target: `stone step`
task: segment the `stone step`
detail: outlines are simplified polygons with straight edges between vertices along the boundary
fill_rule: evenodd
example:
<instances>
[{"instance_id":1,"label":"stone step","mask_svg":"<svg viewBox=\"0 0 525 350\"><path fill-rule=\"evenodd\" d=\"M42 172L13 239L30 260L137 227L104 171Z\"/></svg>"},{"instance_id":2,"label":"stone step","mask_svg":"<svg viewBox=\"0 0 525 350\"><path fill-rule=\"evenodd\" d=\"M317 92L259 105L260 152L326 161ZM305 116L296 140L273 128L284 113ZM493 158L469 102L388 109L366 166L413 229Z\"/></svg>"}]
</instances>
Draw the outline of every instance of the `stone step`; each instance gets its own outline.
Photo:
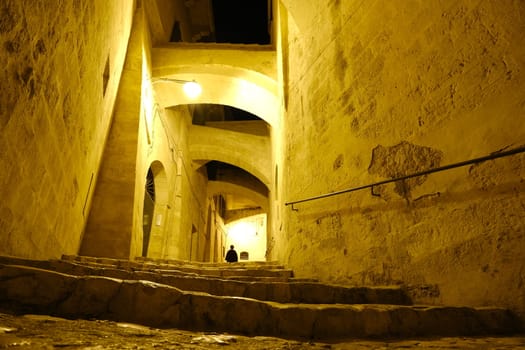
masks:
<instances>
[{"instance_id":1,"label":"stone step","mask_svg":"<svg viewBox=\"0 0 525 350\"><path fill-rule=\"evenodd\" d=\"M201 263L197 265L193 263L183 264L170 264L157 262L143 261L134 261L105 258L99 258L79 256L63 256L62 260L77 262L86 265L97 267L106 267L129 268L137 270L157 271L164 273L171 271L190 273L209 276L230 278L239 277L247 277L251 278L264 277L293 278L293 271L282 266L270 265L259 265L253 264L249 265L224 263L207 265L206 263Z\"/></svg>"},{"instance_id":2,"label":"stone step","mask_svg":"<svg viewBox=\"0 0 525 350\"><path fill-rule=\"evenodd\" d=\"M337 303L346 304L391 304L408 305L412 303L402 288L398 286L372 287L347 287L300 280L295 281L242 281L195 275L162 273L155 271L126 270L114 268L96 267L63 260L29 260L25 259L0 257L0 264L29 266L63 273L76 276L99 276L129 280L146 280L174 287L187 291L203 292L219 296L243 297L261 300L288 303L333 304Z\"/></svg>"},{"instance_id":3,"label":"stone step","mask_svg":"<svg viewBox=\"0 0 525 350\"><path fill-rule=\"evenodd\" d=\"M251 261L233 263L221 262L204 262L169 259L158 259L142 257L137 257L133 260L129 260L110 258L70 255L62 255L61 260L74 261L80 263L97 263L109 265L142 266L153 268L178 268L183 267L199 269L204 268L238 269L285 269L285 266L277 262Z\"/></svg>"},{"instance_id":4,"label":"stone step","mask_svg":"<svg viewBox=\"0 0 525 350\"><path fill-rule=\"evenodd\" d=\"M279 268L285 268L285 266L276 261L239 261L235 263L219 262L203 262L182 260L170 259L161 259L145 257L136 257L134 260L138 262L152 263L157 264L180 265L191 265L205 267L215 267L234 268L237 266L249 268L254 267L254 268L261 267L268 267L276 269Z\"/></svg>"},{"instance_id":5,"label":"stone step","mask_svg":"<svg viewBox=\"0 0 525 350\"><path fill-rule=\"evenodd\" d=\"M70 318L93 318L135 323L153 327L222 332L250 335L264 335L288 338L314 339L327 341L356 338L495 335L512 334L518 330L518 322L508 310L488 307L482 308L360 304L349 305L337 304L285 304L237 297L219 296L196 292L188 292L172 287L148 281L134 281L103 277L74 276L26 266L12 266L0 265L0 307L17 312L30 312Z\"/></svg>"}]
</instances>

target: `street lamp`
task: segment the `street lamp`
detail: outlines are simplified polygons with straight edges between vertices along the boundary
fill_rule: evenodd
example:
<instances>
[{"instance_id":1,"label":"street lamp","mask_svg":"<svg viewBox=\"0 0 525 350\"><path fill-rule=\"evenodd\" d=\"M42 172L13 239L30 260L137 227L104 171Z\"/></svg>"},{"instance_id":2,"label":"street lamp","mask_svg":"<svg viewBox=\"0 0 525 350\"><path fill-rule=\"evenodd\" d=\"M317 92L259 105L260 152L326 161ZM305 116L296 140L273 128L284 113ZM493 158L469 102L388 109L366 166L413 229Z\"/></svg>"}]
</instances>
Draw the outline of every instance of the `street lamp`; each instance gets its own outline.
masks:
<instances>
[{"instance_id":1,"label":"street lamp","mask_svg":"<svg viewBox=\"0 0 525 350\"><path fill-rule=\"evenodd\" d=\"M160 78L153 80L153 83L161 81L178 83L179 84L183 84L183 90L188 97L192 99L196 98L200 95L202 91L202 87L194 80L190 81L188 80L169 78Z\"/></svg>"}]
</instances>

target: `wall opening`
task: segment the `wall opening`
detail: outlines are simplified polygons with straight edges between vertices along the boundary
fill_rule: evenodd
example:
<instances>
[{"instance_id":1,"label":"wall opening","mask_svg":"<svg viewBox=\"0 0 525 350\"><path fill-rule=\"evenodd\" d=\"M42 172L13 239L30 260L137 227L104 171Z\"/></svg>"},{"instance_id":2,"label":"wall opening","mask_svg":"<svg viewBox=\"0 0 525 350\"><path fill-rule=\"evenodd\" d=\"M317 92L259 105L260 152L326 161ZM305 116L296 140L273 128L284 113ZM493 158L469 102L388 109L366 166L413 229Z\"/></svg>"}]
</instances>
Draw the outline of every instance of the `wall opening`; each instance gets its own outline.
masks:
<instances>
[{"instance_id":1,"label":"wall opening","mask_svg":"<svg viewBox=\"0 0 525 350\"><path fill-rule=\"evenodd\" d=\"M151 168L149 168L146 179L145 190L144 195L143 218L143 236L142 257L146 257L148 249L153 218L154 213L155 199L155 189L154 176Z\"/></svg>"},{"instance_id":2,"label":"wall opening","mask_svg":"<svg viewBox=\"0 0 525 350\"><path fill-rule=\"evenodd\" d=\"M161 258L167 248L164 247L165 235L167 234L166 225L168 213L168 183L166 174L162 163L158 161L154 161L148 170L146 178L144 194L143 221L143 238L142 257L148 257Z\"/></svg>"}]
</instances>

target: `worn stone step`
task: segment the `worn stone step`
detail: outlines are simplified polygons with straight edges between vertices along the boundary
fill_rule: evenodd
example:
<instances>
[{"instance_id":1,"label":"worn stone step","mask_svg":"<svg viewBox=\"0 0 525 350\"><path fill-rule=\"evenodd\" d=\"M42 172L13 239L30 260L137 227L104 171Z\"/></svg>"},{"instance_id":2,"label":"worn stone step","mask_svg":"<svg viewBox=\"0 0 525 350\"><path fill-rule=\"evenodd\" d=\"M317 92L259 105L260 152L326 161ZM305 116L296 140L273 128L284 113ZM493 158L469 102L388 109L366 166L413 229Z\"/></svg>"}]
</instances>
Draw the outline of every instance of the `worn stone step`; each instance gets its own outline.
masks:
<instances>
[{"instance_id":1,"label":"worn stone step","mask_svg":"<svg viewBox=\"0 0 525 350\"><path fill-rule=\"evenodd\" d=\"M249 269L253 270L264 269L285 269L285 266L276 262L250 261L233 263L221 262L204 262L168 259L158 259L141 257L137 257L133 260L84 256L72 255L63 255L61 259L81 263L97 263L106 265L123 266L140 266L146 268L162 268L167 269L174 268L176 269L182 267L198 269L207 268L236 269Z\"/></svg>"},{"instance_id":2,"label":"worn stone step","mask_svg":"<svg viewBox=\"0 0 525 350\"><path fill-rule=\"evenodd\" d=\"M183 271L175 268L165 269L161 269L154 265L145 265L131 261L125 260L110 259L112 263L105 263L107 258L97 258L85 259L82 256L81 259L69 258L57 260L34 260L5 256L0 256L0 263L11 265L23 265L55 270L57 262L63 262L66 264L73 264L78 267L74 268L78 271L79 266L89 267L93 269L98 269L114 274L108 277L125 278L120 276L125 276L122 271L140 271L163 274L190 276L198 276L212 278L220 278L232 280L251 282L257 281L272 282L317 282L317 279L287 277L279 276L270 277L250 276L214 276L199 274L194 271ZM69 273L67 270L63 272Z\"/></svg>"},{"instance_id":3,"label":"worn stone step","mask_svg":"<svg viewBox=\"0 0 525 350\"><path fill-rule=\"evenodd\" d=\"M163 259L144 257L136 257L134 260L138 262L152 263L157 264L180 265L190 265L208 267L217 267L234 268L237 266L249 268L265 267L276 268L285 268L285 266L276 261L239 261L235 263L219 262L203 262L182 260L172 259Z\"/></svg>"},{"instance_id":4,"label":"worn stone step","mask_svg":"<svg viewBox=\"0 0 525 350\"><path fill-rule=\"evenodd\" d=\"M268 335L289 338L332 340L359 338L395 337L491 335L511 334L518 330L518 323L512 313L505 309L488 307L482 308L392 305L286 304L237 297L215 296L206 293L190 292L148 281L133 281L102 277L75 276L24 266L12 266L0 265L0 307L18 312L30 312L72 318L93 318L135 323L154 327L223 332L251 335Z\"/></svg>"},{"instance_id":5,"label":"worn stone step","mask_svg":"<svg viewBox=\"0 0 525 350\"><path fill-rule=\"evenodd\" d=\"M43 261L0 257L0 261L5 264L30 266L77 276L101 276L129 280L146 280L175 287L187 291L204 292L215 295L241 297L284 303L355 304L392 304L407 305L412 303L402 288L398 286L372 287L348 287L325 284L309 281L241 281L194 275L176 274L162 274L157 272L95 267L62 260L51 260Z\"/></svg>"},{"instance_id":6,"label":"worn stone step","mask_svg":"<svg viewBox=\"0 0 525 350\"><path fill-rule=\"evenodd\" d=\"M210 266L202 263L198 265L192 263L186 264L171 264L151 262L134 261L105 258L99 258L79 256L63 256L62 259L68 261L74 261L86 265L98 267L107 267L130 268L166 273L171 270L188 273L194 273L200 275L229 278L240 277L247 277L251 278L264 277L293 278L293 271L280 266L274 268L274 265L253 265L249 266L240 264L214 264Z\"/></svg>"}]
</instances>

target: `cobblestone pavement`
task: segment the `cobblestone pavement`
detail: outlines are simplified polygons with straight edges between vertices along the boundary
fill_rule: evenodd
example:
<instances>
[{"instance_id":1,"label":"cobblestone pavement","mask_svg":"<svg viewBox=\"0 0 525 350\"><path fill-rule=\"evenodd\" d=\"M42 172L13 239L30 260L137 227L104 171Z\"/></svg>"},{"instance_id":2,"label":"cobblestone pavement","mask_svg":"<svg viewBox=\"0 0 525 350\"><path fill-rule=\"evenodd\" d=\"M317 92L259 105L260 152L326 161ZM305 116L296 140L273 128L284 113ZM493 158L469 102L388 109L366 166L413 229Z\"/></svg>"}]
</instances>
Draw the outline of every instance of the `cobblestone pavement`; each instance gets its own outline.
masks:
<instances>
[{"instance_id":1,"label":"cobblestone pavement","mask_svg":"<svg viewBox=\"0 0 525 350\"><path fill-rule=\"evenodd\" d=\"M452 338L375 341L357 340L330 344L314 342L303 342L270 337L251 337L222 334L196 332L168 329L156 329L133 324L94 320L68 320L46 316L31 315L19 316L4 313L0 313L0 349L34 349L38 350L65 349L101 350L106 349L217 349L289 350L304 349L314 350L329 349L337 350L356 349L485 349L525 349L525 335L512 337Z\"/></svg>"}]
</instances>

